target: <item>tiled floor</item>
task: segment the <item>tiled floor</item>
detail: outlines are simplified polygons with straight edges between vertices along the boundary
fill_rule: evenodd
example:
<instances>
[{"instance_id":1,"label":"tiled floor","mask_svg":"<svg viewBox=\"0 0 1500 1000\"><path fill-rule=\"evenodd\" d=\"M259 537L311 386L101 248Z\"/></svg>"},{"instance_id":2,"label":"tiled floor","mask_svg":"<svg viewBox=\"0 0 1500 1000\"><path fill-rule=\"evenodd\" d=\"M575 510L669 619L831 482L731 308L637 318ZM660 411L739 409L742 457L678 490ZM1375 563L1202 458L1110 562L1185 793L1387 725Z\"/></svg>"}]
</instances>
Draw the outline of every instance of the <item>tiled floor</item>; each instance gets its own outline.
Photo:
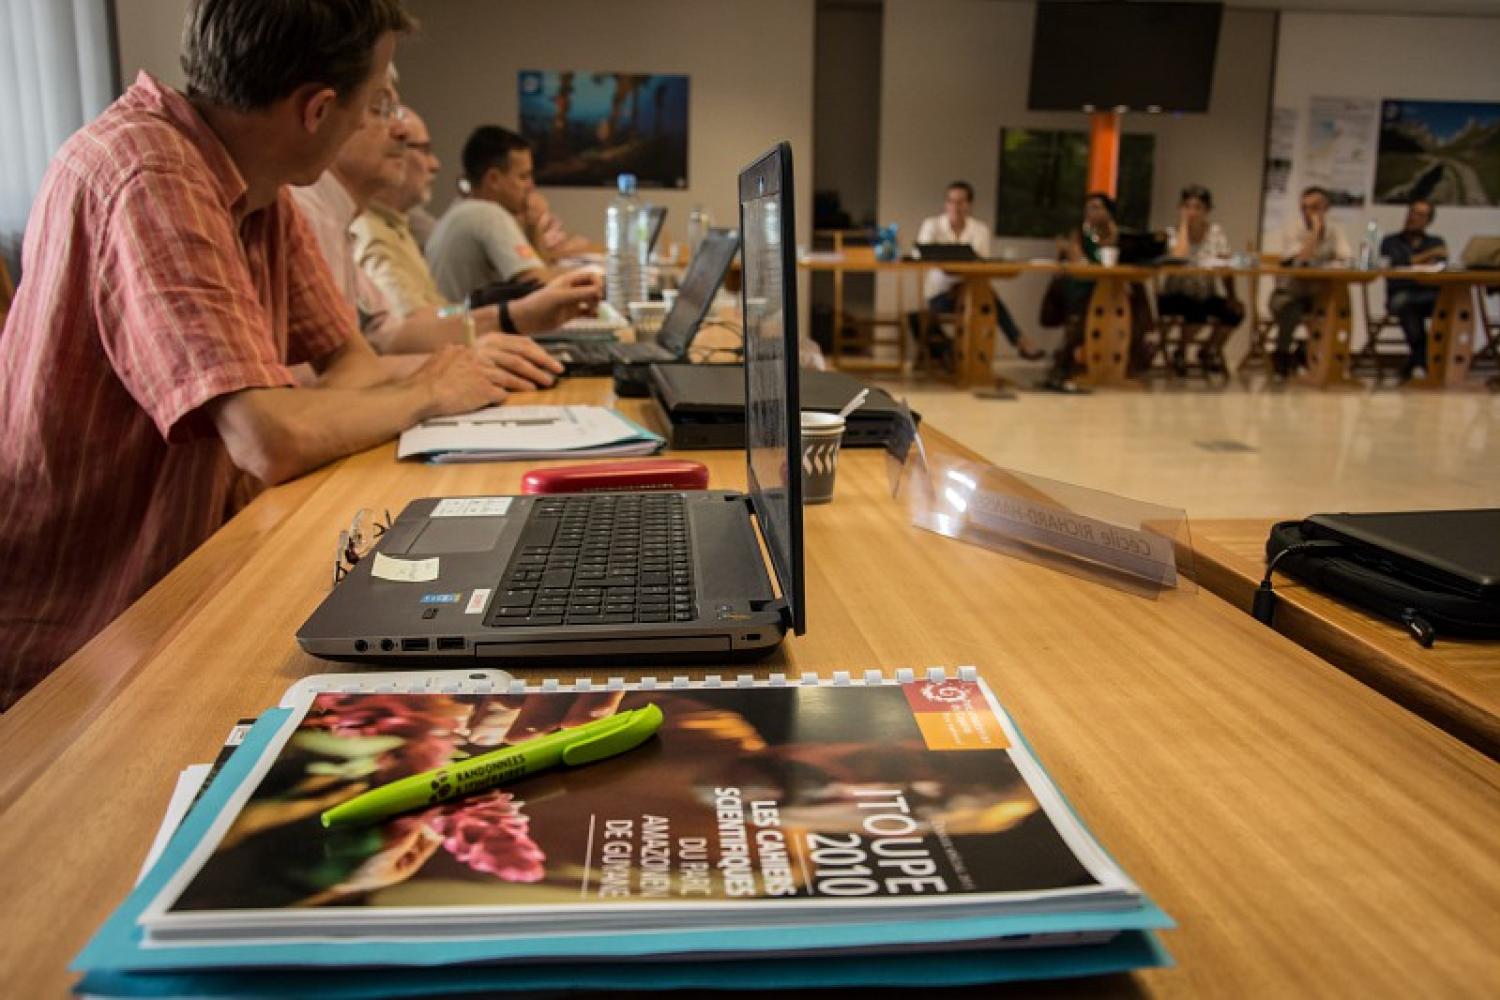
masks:
<instances>
[{"instance_id":1,"label":"tiled floor","mask_svg":"<svg viewBox=\"0 0 1500 1000\"><path fill-rule=\"evenodd\" d=\"M1500 395L1484 391L1426 392L1394 389L1333 392L1237 383L1225 390L1157 385L1142 391L1102 390L1083 397L1021 391L1011 400L983 399L932 380L880 381L941 429L999 465L1187 510L1191 518L1299 515L1318 511L1500 506ZM1024 385L1036 380L1038 368L1021 366L1007 372Z\"/></svg>"}]
</instances>

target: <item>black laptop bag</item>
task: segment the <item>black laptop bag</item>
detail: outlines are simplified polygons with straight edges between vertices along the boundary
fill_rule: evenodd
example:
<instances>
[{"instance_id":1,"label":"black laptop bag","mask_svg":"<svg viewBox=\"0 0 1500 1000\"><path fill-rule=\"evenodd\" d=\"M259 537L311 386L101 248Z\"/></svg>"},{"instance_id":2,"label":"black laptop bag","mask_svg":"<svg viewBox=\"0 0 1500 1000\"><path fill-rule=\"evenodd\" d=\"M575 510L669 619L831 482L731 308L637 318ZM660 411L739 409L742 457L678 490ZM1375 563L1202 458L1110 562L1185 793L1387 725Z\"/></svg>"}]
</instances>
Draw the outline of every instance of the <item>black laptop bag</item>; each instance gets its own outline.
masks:
<instances>
[{"instance_id":1,"label":"black laptop bag","mask_svg":"<svg viewBox=\"0 0 1500 1000\"><path fill-rule=\"evenodd\" d=\"M1358 607L1403 624L1420 644L1429 647L1438 635L1454 637L1500 638L1500 603L1440 587L1429 581L1399 574L1368 559L1359 559L1343 545L1306 536L1299 521L1286 521L1275 524L1266 544L1267 560L1271 560L1290 547L1309 545L1280 557L1275 567L1316 590L1345 600Z\"/></svg>"}]
</instances>

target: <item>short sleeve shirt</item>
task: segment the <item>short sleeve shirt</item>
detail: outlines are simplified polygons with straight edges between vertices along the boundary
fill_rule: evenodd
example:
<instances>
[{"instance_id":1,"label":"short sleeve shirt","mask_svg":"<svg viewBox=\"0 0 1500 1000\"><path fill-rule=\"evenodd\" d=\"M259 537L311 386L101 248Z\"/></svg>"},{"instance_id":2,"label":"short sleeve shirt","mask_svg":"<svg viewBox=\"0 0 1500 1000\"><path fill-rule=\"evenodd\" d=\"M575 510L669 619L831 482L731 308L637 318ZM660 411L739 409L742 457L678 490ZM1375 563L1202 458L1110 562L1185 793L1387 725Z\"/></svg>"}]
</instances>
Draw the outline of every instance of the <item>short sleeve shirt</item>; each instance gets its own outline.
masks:
<instances>
[{"instance_id":1,"label":"short sleeve shirt","mask_svg":"<svg viewBox=\"0 0 1500 1000\"><path fill-rule=\"evenodd\" d=\"M542 262L517 220L503 207L493 202L476 198L463 198L456 201L439 220L426 245L426 257L433 277L442 295L450 301L462 301L473 291L542 267Z\"/></svg>"},{"instance_id":2,"label":"short sleeve shirt","mask_svg":"<svg viewBox=\"0 0 1500 1000\"><path fill-rule=\"evenodd\" d=\"M143 73L118 101L66 142L53 159L34 204L23 248L24 275L0 343L0 645L0 708L10 704L126 607L219 527L254 487L236 468L201 407L218 396L249 388L295 385L288 365L327 357L355 335L354 316L337 294L312 238L284 188L266 208L244 212L245 182L219 139L183 96Z\"/></svg>"},{"instance_id":3,"label":"short sleeve shirt","mask_svg":"<svg viewBox=\"0 0 1500 1000\"><path fill-rule=\"evenodd\" d=\"M398 321L381 289L356 265L352 225L358 213L357 205L332 170L327 170L313 184L291 189L294 200L314 234L328 269L345 300L355 307L362 332L375 343L380 343L386 330Z\"/></svg>"},{"instance_id":4,"label":"short sleeve shirt","mask_svg":"<svg viewBox=\"0 0 1500 1000\"><path fill-rule=\"evenodd\" d=\"M352 226L354 260L361 271L380 291L394 314L402 318L422 308L440 308L448 304L436 286L422 252L404 216L393 209L374 202L355 219Z\"/></svg>"},{"instance_id":5,"label":"short sleeve shirt","mask_svg":"<svg viewBox=\"0 0 1500 1000\"><path fill-rule=\"evenodd\" d=\"M1405 267L1410 266L1415 255L1435 248L1447 246L1443 238L1424 232L1414 242L1404 233L1395 233L1385 237L1380 246L1379 251L1381 256L1388 258L1393 267ZM1387 279L1385 283L1387 296L1397 291L1408 290L1422 286L1417 282L1400 279ZM1435 290L1435 286L1429 285L1425 288Z\"/></svg>"},{"instance_id":6,"label":"short sleeve shirt","mask_svg":"<svg viewBox=\"0 0 1500 1000\"><path fill-rule=\"evenodd\" d=\"M925 219L919 228L916 243L965 243L970 245L980 257L988 257L990 252L991 236L989 229L984 223L972 217L966 220L962 232L955 233L947 216L943 214ZM935 268L926 272L923 285L924 297L930 300L950 291L959 284L960 278Z\"/></svg>"},{"instance_id":7,"label":"short sleeve shirt","mask_svg":"<svg viewBox=\"0 0 1500 1000\"><path fill-rule=\"evenodd\" d=\"M1207 267L1223 261L1232 255L1231 243L1218 223L1211 223L1201 242L1193 243L1189 234L1187 263L1201 267ZM1164 291L1168 294L1184 295L1197 300L1204 300L1214 296L1216 289L1216 282L1212 275L1197 274L1175 275L1169 275L1164 284ZM1176 227L1167 227L1166 234L1168 246L1173 246L1176 241Z\"/></svg>"}]
</instances>

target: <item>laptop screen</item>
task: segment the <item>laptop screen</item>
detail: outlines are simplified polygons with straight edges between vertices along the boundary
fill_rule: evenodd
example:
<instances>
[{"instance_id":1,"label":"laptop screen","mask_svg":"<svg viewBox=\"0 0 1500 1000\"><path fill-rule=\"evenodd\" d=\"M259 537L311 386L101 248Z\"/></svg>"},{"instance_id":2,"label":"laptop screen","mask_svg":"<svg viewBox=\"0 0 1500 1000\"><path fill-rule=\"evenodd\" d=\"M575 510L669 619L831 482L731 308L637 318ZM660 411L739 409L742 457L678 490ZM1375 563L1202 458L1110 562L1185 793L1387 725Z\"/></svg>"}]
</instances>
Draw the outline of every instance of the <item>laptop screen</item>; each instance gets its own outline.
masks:
<instances>
[{"instance_id":1,"label":"laptop screen","mask_svg":"<svg viewBox=\"0 0 1500 1000\"><path fill-rule=\"evenodd\" d=\"M792 253L795 244L791 149L784 141L741 173L739 180L743 272L742 304L745 364L747 468L750 494L782 593L791 611L793 631L804 632L799 390L798 383L797 289Z\"/></svg>"},{"instance_id":2,"label":"laptop screen","mask_svg":"<svg viewBox=\"0 0 1500 1000\"><path fill-rule=\"evenodd\" d=\"M693 337L706 315L739 246L739 235L733 230L712 230L704 240L691 262L671 311L664 320L658 338L659 345L679 358L684 356Z\"/></svg>"}]
</instances>

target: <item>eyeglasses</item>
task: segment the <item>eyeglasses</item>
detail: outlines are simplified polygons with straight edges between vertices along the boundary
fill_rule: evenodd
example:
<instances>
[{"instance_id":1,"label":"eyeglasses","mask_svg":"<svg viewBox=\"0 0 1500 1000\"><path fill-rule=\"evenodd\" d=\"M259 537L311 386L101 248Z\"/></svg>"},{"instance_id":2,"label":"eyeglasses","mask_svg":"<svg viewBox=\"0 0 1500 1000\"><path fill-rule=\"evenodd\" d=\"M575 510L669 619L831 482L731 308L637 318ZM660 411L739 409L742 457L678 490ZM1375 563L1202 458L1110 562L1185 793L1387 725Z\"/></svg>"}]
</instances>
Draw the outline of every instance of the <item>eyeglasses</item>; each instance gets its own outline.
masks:
<instances>
[{"instance_id":1,"label":"eyeglasses","mask_svg":"<svg viewBox=\"0 0 1500 1000\"><path fill-rule=\"evenodd\" d=\"M353 517L349 525L339 533L335 555L332 585L337 586L370 551L379 537L389 530L391 523L389 510L384 511L384 520L377 520L372 509L362 507Z\"/></svg>"},{"instance_id":2,"label":"eyeglasses","mask_svg":"<svg viewBox=\"0 0 1500 1000\"><path fill-rule=\"evenodd\" d=\"M382 93L368 108L368 113L374 118L383 122L404 120L407 115L407 109L402 105L389 93Z\"/></svg>"}]
</instances>

